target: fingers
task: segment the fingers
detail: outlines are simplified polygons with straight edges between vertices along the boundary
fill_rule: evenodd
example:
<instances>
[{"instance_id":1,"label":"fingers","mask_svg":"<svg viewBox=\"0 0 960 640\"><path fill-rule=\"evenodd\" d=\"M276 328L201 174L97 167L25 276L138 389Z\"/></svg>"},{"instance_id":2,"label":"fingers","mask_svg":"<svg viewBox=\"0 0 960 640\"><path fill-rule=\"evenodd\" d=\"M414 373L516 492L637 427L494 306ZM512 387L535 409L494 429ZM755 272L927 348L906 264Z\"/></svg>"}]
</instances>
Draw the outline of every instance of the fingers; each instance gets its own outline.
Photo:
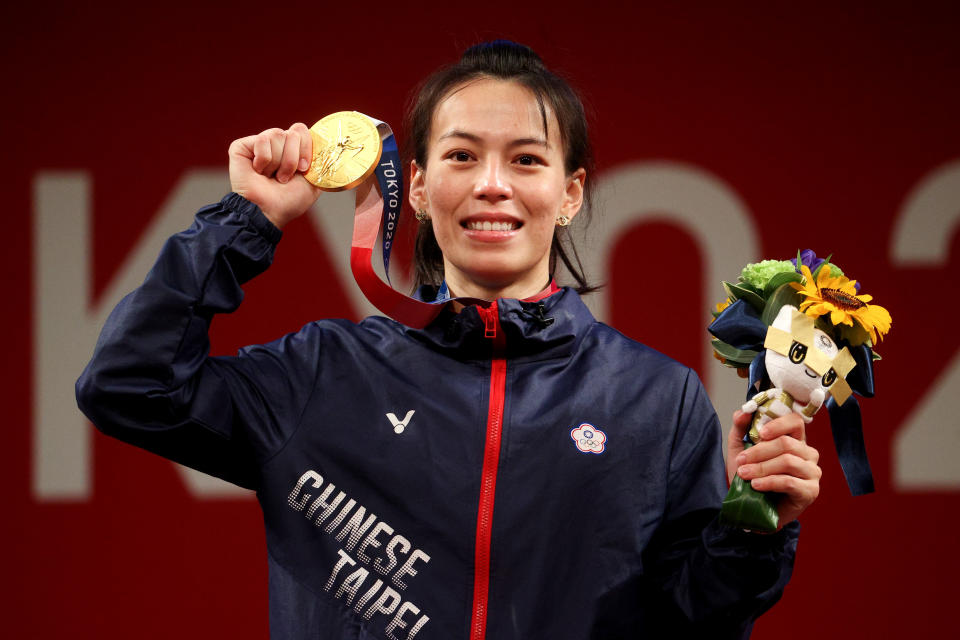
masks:
<instances>
[{"instance_id":1,"label":"fingers","mask_svg":"<svg viewBox=\"0 0 960 640\"><path fill-rule=\"evenodd\" d=\"M749 427L753 415L742 410L736 410L733 415L733 424L735 429L741 431L741 438Z\"/></svg>"},{"instance_id":2,"label":"fingers","mask_svg":"<svg viewBox=\"0 0 960 640\"><path fill-rule=\"evenodd\" d=\"M745 480L759 479L763 480L769 477L789 475L803 480L810 479L819 480L822 476L822 471L817 463L817 459L793 453L783 453L775 457L757 462L741 464L737 470L738 475ZM759 490L769 490L759 488L755 486ZM814 458L818 458L817 454Z\"/></svg>"},{"instance_id":3,"label":"fingers","mask_svg":"<svg viewBox=\"0 0 960 640\"><path fill-rule=\"evenodd\" d=\"M763 441L753 447L744 450L737 455L737 464L755 463L769 460L781 455L790 454L809 460L815 463L819 462L819 452L813 447L790 436L781 436L774 440Z\"/></svg>"},{"instance_id":4,"label":"fingers","mask_svg":"<svg viewBox=\"0 0 960 640\"><path fill-rule=\"evenodd\" d=\"M741 410L733 412L733 423L727 438L727 448L726 465L728 482L732 482L736 470L738 454L742 452L744 447L743 442L743 438L750 426L752 415Z\"/></svg>"},{"instance_id":5,"label":"fingers","mask_svg":"<svg viewBox=\"0 0 960 640\"><path fill-rule=\"evenodd\" d=\"M313 141L309 130L304 123L295 123L289 131L298 133L300 144L297 171L305 173L308 169L312 160L313 150Z\"/></svg>"},{"instance_id":6,"label":"fingers","mask_svg":"<svg viewBox=\"0 0 960 640\"><path fill-rule=\"evenodd\" d=\"M733 424L728 436L728 446L741 443L743 438L750 426L752 418L752 415L741 410L736 410L733 415Z\"/></svg>"},{"instance_id":7,"label":"fingers","mask_svg":"<svg viewBox=\"0 0 960 640\"><path fill-rule=\"evenodd\" d=\"M805 422L799 414L792 413L767 422L758 428L762 440L758 444L737 453L732 463L728 460L728 474L731 467L736 467L736 473L758 491L784 494L777 507L781 526L796 519L819 496L819 486L822 471L819 465L819 452L805 442ZM735 414L734 423L736 430L740 417Z\"/></svg>"},{"instance_id":8,"label":"fingers","mask_svg":"<svg viewBox=\"0 0 960 640\"><path fill-rule=\"evenodd\" d=\"M251 159L254 171L267 177L275 177L278 182L286 183L299 171L303 171L308 167L312 149L312 142L309 131L303 123L296 123L287 130L276 128L268 129L255 136L243 139L252 149ZM248 142L252 139L252 145Z\"/></svg>"},{"instance_id":9,"label":"fingers","mask_svg":"<svg viewBox=\"0 0 960 640\"><path fill-rule=\"evenodd\" d=\"M770 440L783 436L789 436L801 441L805 441L805 424L801 416L796 413L791 413L768 422L759 428L760 437L765 441Z\"/></svg>"},{"instance_id":10,"label":"fingers","mask_svg":"<svg viewBox=\"0 0 960 640\"><path fill-rule=\"evenodd\" d=\"M791 513L788 522L797 517L804 509L815 501L819 494L819 478L802 479L792 475L772 475L750 480L751 487L757 491L768 492L774 492L785 494L789 499L789 505L795 513Z\"/></svg>"},{"instance_id":11,"label":"fingers","mask_svg":"<svg viewBox=\"0 0 960 640\"><path fill-rule=\"evenodd\" d=\"M277 180L282 183L286 183L294 176L297 171L303 171L308 167L312 152L312 141L309 131L303 123L296 123L285 132L284 143L281 161L277 171Z\"/></svg>"},{"instance_id":12,"label":"fingers","mask_svg":"<svg viewBox=\"0 0 960 640\"><path fill-rule=\"evenodd\" d=\"M312 153L312 137L307 127L299 122L286 130L275 128L267 129L259 134L237 139L231 143L229 153L231 189L260 207L269 220L278 228L282 228L290 221L303 214L315 201L320 190L304 180L295 179L301 166L308 167Z\"/></svg>"},{"instance_id":13,"label":"fingers","mask_svg":"<svg viewBox=\"0 0 960 640\"><path fill-rule=\"evenodd\" d=\"M274 128L266 130L255 136L253 148L252 167L258 174L270 176L273 172L268 172L269 165L273 163L273 148L272 139L282 135L282 130Z\"/></svg>"},{"instance_id":14,"label":"fingers","mask_svg":"<svg viewBox=\"0 0 960 640\"><path fill-rule=\"evenodd\" d=\"M236 156L251 159L254 157L254 145L258 137L255 135L251 135L233 141L228 150L228 156Z\"/></svg>"}]
</instances>

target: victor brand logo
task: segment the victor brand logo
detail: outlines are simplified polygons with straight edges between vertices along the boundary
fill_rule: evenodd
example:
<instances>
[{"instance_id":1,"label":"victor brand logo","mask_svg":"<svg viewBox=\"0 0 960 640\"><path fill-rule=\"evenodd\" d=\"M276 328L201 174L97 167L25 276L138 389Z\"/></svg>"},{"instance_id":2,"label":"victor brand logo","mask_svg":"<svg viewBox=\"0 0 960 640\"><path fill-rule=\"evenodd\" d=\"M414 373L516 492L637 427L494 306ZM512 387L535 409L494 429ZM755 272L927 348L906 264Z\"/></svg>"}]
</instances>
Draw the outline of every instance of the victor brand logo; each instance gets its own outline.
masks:
<instances>
[{"instance_id":1,"label":"victor brand logo","mask_svg":"<svg viewBox=\"0 0 960 640\"><path fill-rule=\"evenodd\" d=\"M605 448L606 436L604 432L587 423L583 423L578 427L570 431L570 434L576 445L578 450L585 453L592 453L599 454L603 452Z\"/></svg>"},{"instance_id":2,"label":"victor brand logo","mask_svg":"<svg viewBox=\"0 0 960 640\"><path fill-rule=\"evenodd\" d=\"M416 410L409 410L402 421L398 419L394 413L387 413L386 416L390 421L394 428L395 433L400 434L405 430Z\"/></svg>"}]
</instances>

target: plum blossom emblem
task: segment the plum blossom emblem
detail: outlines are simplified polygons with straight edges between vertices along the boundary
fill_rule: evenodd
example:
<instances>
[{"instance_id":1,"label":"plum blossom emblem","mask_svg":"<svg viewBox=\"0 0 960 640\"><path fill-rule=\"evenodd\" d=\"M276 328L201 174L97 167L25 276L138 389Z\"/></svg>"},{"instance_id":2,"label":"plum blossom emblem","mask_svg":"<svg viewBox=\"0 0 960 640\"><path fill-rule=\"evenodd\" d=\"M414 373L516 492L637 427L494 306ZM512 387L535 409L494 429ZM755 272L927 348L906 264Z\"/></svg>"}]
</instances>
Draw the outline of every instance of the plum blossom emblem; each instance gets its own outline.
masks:
<instances>
[{"instance_id":1,"label":"plum blossom emblem","mask_svg":"<svg viewBox=\"0 0 960 640\"><path fill-rule=\"evenodd\" d=\"M570 434L580 452L591 453L599 454L603 452L605 448L606 436L604 432L587 423L583 423L578 427L571 430Z\"/></svg>"}]
</instances>

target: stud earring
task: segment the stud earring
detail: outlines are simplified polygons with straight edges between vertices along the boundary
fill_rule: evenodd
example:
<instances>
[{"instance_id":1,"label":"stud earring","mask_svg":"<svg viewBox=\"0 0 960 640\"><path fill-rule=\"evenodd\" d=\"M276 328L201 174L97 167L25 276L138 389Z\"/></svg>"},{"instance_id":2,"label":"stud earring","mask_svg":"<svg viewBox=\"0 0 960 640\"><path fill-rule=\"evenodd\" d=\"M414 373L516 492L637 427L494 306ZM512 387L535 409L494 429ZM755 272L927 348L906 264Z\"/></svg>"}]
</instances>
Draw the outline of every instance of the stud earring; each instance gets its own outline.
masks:
<instances>
[{"instance_id":1,"label":"stud earring","mask_svg":"<svg viewBox=\"0 0 960 640\"><path fill-rule=\"evenodd\" d=\"M419 209L415 214L415 218L422 224L430 221L430 217L427 212L423 209Z\"/></svg>"},{"instance_id":2,"label":"stud earring","mask_svg":"<svg viewBox=\"0 0 960 640\"><path fill-rule=\"evenodd\" d=\"M570 218L564 215L559 215L556 220L556 225L562 227L567 227L570 223Z\"/></svg>"}]
</instances>

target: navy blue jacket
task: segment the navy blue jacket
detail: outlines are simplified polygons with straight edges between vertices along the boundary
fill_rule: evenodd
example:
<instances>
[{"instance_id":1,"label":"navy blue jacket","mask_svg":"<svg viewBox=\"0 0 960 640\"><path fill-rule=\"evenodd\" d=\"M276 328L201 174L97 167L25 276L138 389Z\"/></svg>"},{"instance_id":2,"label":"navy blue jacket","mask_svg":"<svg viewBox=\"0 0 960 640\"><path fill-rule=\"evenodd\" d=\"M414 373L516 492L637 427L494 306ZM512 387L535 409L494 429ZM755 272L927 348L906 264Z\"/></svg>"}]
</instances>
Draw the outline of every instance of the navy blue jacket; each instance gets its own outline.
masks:
<instances>
[{"instance_id":1,"label":"navy blue jacket","mask_svg":"<svg viewBox=\"0 0 960 640\"><path fill-rule=\"evenodd\" d=\"M790 574L796 542L796 524L767 537L725 528L714 520L726 488L718 419L697 377L691 370L595 321L574 291L566 288L536 303L508 300L443 314L422 331L376 316L356 324L341 320L320 320L272 343L244 348L236 357L209 357L208 327L214 314L233 311L242 300L241 284L269 267L280 234L255 206L233 193L198 213L194 226L170 239L143 285L120 302L106 323L91 362L76 385L80 407L103 432L255 491L264 513L269 556L271 632L274 639L414 638L433 639L745 637L754 618L777 601Z\"/></svg>"}]
</instances>

